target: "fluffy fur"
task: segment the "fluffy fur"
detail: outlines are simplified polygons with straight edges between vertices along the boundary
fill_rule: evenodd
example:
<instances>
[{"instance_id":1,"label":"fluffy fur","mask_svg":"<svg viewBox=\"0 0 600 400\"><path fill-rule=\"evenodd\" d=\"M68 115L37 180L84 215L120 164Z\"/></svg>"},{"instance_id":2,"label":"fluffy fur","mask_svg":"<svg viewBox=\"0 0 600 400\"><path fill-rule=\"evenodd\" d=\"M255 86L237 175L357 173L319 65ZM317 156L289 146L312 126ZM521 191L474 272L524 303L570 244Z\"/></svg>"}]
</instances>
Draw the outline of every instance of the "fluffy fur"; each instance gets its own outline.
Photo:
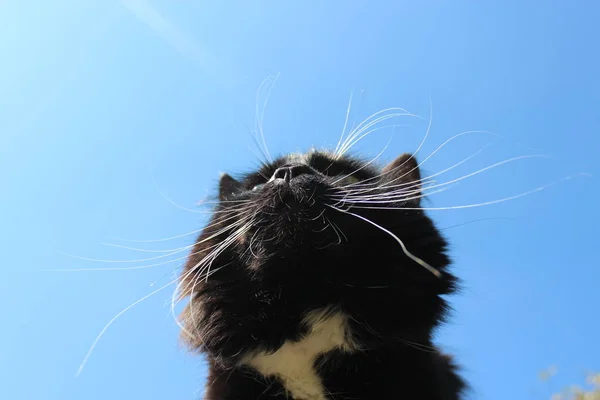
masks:
<instances>
[{"instance_id":1,"label":"fluffy fur","mask_svg":"<svg viewBox=\"0 0 600 400\"><path fill-rule=\"evenodd\" d=\"M408 399L461 400L465 386L450 358L440 353L432 343L433 330L443 321L448 306L442 296L454 292L457 279L447 271L446 243L430 219L420 208L420 174L414 158L404 154L382 169L350 156L335 157L327 152L313 152L282 157L238 179L223 174L219 187L219 200L211 220L199 237L181 277L182 295L191 298L182 316L184 341L193 349L205 354L209 364L209 375L204 398L208 400L255 400L259 399L338 400Z\"/></svg>"}]
</instances>

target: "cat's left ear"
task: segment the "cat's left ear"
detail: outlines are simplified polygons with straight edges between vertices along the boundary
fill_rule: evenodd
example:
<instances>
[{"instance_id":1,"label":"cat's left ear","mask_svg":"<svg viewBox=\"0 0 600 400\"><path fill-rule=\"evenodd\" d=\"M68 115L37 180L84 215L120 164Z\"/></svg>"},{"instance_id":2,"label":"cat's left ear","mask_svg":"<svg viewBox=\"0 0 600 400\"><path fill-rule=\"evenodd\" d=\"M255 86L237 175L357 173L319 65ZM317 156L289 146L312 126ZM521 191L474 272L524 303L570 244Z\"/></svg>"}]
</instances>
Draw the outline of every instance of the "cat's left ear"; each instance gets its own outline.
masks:
<instances>
[{"instance_id":1,"label":"cat's left ear","mask_svg":"<svg viewBox=\"0 0 600 400\"><path fill-rule=\"evenodd\" d=\"M239 181L236 180L229 175L225 173L221 175L219 182L219 198L221 201L225 200L240 189L241 185Z\"/></svg>"},{"instance_id":2,"label":"cat's left ear","mask_svg":"<svg viewBox=\"0 0 600 400\"><path fill-rule=\"evenodd\" d=\"M397 189L404 189L408 192L407 197L410 197L416 204L420 203L420 199L417 197L421 195L421 177L418 164L414 156L408 153L404 153L384 167L382 171L384 181L389 183L391 185L403 185L401 186L397 186Z\"/></svg>"}]
</instances>

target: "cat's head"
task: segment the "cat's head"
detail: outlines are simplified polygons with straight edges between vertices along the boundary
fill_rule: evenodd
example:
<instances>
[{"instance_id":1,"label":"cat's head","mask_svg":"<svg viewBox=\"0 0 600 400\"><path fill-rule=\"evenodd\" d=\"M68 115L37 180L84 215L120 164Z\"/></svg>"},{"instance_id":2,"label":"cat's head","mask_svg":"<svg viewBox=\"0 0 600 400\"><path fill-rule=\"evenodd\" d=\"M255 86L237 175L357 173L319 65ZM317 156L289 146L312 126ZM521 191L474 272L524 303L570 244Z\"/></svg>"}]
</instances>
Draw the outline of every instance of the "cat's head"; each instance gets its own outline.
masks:
<instances>
[{"instance_id":1,"label":"cat's head","mask_svg":"<svg viewBox=\"0 0 600 400\"><path fill-rule=\"evenodd\" d=\"M413 156L405 153L383 167L351 156L338 156L322 151L311 151L304 154L293 154L281 157L255 171L235 179L226 173L220 177L219 196L212 218L199 237L184 269L180 285L182 294L193 299L183 316L191 330L207 321L196 321L195 317L208 319L205 312L195 313L194 307L201 308L206 301L244 287L249 296L258 290L283 293L289 298L290 310L302 311L325 306L343 307L346 303L360 301L361 296L371 297L377 289L405 296L407 300L449 293L454 289L454 278L445 271L448 261L445 251L445 242L421 208L422 186L418 164ZM443 311L436 309L428 319L437 320Z\"/></svg>"}]
</instances>

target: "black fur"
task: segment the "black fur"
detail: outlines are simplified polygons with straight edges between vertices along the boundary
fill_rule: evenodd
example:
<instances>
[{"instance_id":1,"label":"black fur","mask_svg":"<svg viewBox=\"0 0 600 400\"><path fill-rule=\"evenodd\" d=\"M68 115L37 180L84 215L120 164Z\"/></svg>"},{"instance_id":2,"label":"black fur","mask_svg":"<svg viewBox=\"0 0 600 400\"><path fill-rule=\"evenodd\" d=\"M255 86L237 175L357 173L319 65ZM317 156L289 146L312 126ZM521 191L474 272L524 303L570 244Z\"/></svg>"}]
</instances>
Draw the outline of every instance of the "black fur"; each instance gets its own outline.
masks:
<instances>
[{"instance_id":1,"label":"black fur","mask_svg":"<svg viewBox=\"0 0 600 400\"><path fill-rule=\"evenodd\" d=\"M325 152L311 152L304 155L283 157L237 180L227 175L221 177L218 203L211 221L199 237L182 275L183 295L192 298L181 317L185 328L184 339L190 347L206 355L210 366L205 400L288 399L277 376L265 377L239 362L244 355L259 350L275 352L285 341L298 341L310 329L301 322L308 311L324 308L349 315L349 332L362 349L351 354L336 350L320 355L314 365L331 399L375 400L380 399L461 400L465 387L452 361L437 351L432 342L433 331L443 320L448 307L441 296L455 292L456 278L447 271L446 243L432 222L419 207L419 170L413 157L404 154L381 170L347 155L337 159ZM333 197L345 194L350 179L371 185L369 195L390 193L392 185L403 185L408 194L394 203L360 204L340 201ZM442 277L436 276L407 256L392 236L358 217L335 210L329 206L350 211L378 224L396 235L411 253L439 271ZM242 226L247 228L215 257L215 249ZM335 182L350 173L350 178Z\"/></svg>"}]
</instances>

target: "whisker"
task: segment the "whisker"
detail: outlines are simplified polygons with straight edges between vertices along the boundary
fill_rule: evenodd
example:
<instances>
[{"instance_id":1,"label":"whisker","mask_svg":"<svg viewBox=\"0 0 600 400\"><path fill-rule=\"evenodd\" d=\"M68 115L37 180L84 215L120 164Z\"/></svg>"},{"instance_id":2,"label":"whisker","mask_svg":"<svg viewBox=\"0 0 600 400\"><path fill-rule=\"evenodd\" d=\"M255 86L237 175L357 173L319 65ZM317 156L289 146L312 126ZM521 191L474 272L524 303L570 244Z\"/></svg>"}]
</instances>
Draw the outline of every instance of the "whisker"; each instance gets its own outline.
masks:
<instances>
[{"instance_id":1,"label":"whisker","mask_svg":"<svg viewBox=\"0 0 600 400\"><path fill-rule=\"evenodd\" d=\"M437 277L440 278L442 277L440 271L430 265L421 259L410 253L400 238L390 231L361 215L344 210L328 205L328 207L340 212L347 214L352 215L362 220L371 224L389 235L399 243L405 255L417 263Z\"/></svg>"},{"instance_id":2,"label":"whisker","mask_svg":"<svg viewBox=\"0 0 600 400\"><path fill-rule=\"evenodd\" d=\"M254 252L252 249L253 244L256 237L260 231L260 228L258 228L254 234L252 236L249 242L248 249L254 258L258 258L258 257Z\"/></svg>"},{"instance_id":3,"label":"whisker","mask_svg":"<svg viewBox=\"0 0 600 400\"><path fill-rule=\"evenodd\" d=\"M347 153L350 149L367 136L379 130L387 128L392 128L402 126L397 124L387 125L370 129L368 129L386 120L402 116L415 116L412 114L399 113L395 113L389 115L383 116L374 121L370 123L359 131L350 142L346 144L346 146L343 150L343 154Z\"/></svg>"},{"instance_id":4,"label":"whisker","mask_svg":"<svg viewBox=\"0 0 600 400\"><path fill-rule=\"evenodd\" d=\"M524 156L519 156L508 159L491 165L483 168L474 172L452 180L433 186L434 187L438 187L450 184L461 181L468 178L479 174L491 169L496 168L505 164L516 161L521 160L535 158L545 158L548 156L540 155L522 155Z\"/></svg>"},{"instance_id":5,"label":"whisker","mask_svg":"<svg viewBox=\"0 0 600 400\"><path fill-rule=\"evenodd\" d=\"M543 155L524 155L507 159L500 162L495 163L491 165L480 169L476 171L455 179L435 185L431 185L427 188L430 189L447 186L448 185L459 182L470 177L477 175L491 169L496 168L505 164L516 161L525 159L538 158L547 158ZM394 194L404 195L404 191L399 191L395 192L388 192L378 197L383 198L392 198ZM344 199L347 200L347 198Z\"/></svg>"},{"instance_id":6,"label":"whisker","mask_svg":"<svg viewBox=\"0 0 600 400\"><path fill-rule=\"evenodd\" d=\"M338 225L334 222L330 221L330 222L344 238L346 242L348 242L348 238L347 237Z\"/></svg>"},{"instance_id":7,"label":"whisker","mask_svg":"<svg viewBox=\"0 0 600 400\"><path fill-rule=\"evenodd\" d=\"M242 221L237 221L221 229L202 240L181 248L179 250L158 256L135 260L105 260L82 257L59 252L64 255L87 261L111 263L140 263L159 259L178 254L208 240L210 240L242 224ZM111 268L87 268L65 269L41 269L41 271L50 272L67 272L100 271L104 271L145 269L155 266L162 265L186 259L187 255L160 263L140 266Z\"/></svg>"},{"instance_id":8,"label":"whisker","mask_svg":"<svg viewBox=\"0 0 600 400\"><path fill-rule=\"evenodd\" d=\"M377 160L385 151L388 147L391 142L391 137L388 141L388 142L380 152L372 159L369 162L365 163L360 167L356 169L352 172L332 182L332 185L336 185L336 184L354 174L367 167Z\"/></svg>"},{"instance_id":9,"label":"whisker","mask_svg":"<svg viewBox=\"0 0 600 400\"><path fill-rule=\"evenodd\" d=\"M448 144L462 136L469 134L484 133L490 135L499 136L495 134L487 131L472 130L470 131L465 131L457 134L446 140L433 151L424 159L419 163L418 162L417 168L419 168L434 155ZM396 170L404 165L404 163L389 171L390 172L380 174L362 181L365 182L378 179ZM411 173L414 169L409 171L403 175L393 180L388 183L391 183L402 178ZM421 147L427 137L428 131L424 138L419 146L413 155L416 155L418 151ZM351 184L346 187L350 187L357 184Z\"/></svg>"},{"instance_id":10,"label":"whisker","mask_svg":"<svg viewBox=\"0 0 600 400\"><path fill-rule=\"evenodd\" d=\"M525 155L523 156L513 157L480 169L476 171L458 178L449 181L434 185L430 185L427 189L431 189L446 186L463 180L508 163L524 159L547 157L543 155ZM350 201L353 199L358 199L358 200L374 198L385 199L391 199L399 195L401 199L406 193L406 189L389 192L384 192L380 194L376 194L369 196L346 196L342 199L345 201ZM465 161L466 159L451 167L451 169ZM439 175L439 173L438 173L431 176Z\"/></svg>"},{"instance_id":11,"label":"whisker","mask_svg":"<svg viewBox=\"0 0 600 400\"><path fill-rule=\"evenodd\" d=\"M412 183L423 186L432 182L436 182L432 178L439 176L456 168L466 162L475 157L482 152L492 144L488 144L483 147L473 154L469 156L449 167L443 170L423 178L407 183L400 184L396 185L391 185L387 184L382 186L381 189L386 189L402 187L409 185ZM366 191L370 189L352 189L347 192L355 192ZM374 188L378 188L375 185Z\"/></svg>"},{"instance_id":12,"label":"whisker","mask_svg":"<svg viewBox=\"0 0 600 400\"><path fill-rule=\"evenodd\" d=\"M432 123L432 109L431 98L430 101L430 115L427 128L424 136L416 150L412 153L410 157L401 164L390 171L388 171L388 173L397 169L400 168L411 159L415 157L416 155L420 150L426 141L429 135L431 129ZM421 117L411 113L410 114L409 112L410 116L414 116L420 118L422 118ZM410 171L405 174L406 175L413 171Z\"/></svg>"},{"instance_id":13,"label":"whisker","mask_svg":"<svg viewBox=\"0 0 600 400\"><path fill-rule=\"evenodd\" d=\"M337 245L341 244L342 241L340 233L338 231L332 222L326 217L325 218L329 224L329 225L335 233L338 239L337 243L332 243L332 245Z\"/></svg>"},{"instance_id":14,"label":"whisker","mask_svg":"<svg viewBox=\"0 0 600 400\"><path fill-rule=\"evenodd\" d=\"M514 218L502 217L492 217L488 218L485 218L477 219L461 223L448 226L439 228L441 230L453 229L454 228L467 225L472 223L488 221L495 220L514 220Z\"/></svg>"},{"instance_id":15,"label":"whisker","mask_svg":"<svg viewBox=\"0 0 600 400\"><path fill-rule=\"evenodd\" d=\"M186 329L184 325L180 322L175 313L175 308L176 304L178 304L181 297L176 302L175 298L179 291L180 286L187 278L193 274L197 274L193 282L197 282L199 278L200 279L204 278L204 274L203 271L198 272L193 267L179 278L180 281L176 287L171 297L171 303L170 312L176 325L180 328L182 332L186 334L192 339L194 335ZM206 278L222 269L228 265L225 265L215 269L211 272L206 273ZM190 307L192 302L192 298L190 298ZM217 246L211 246L212 248ZM203 259L201 262L205 261ZM221 245L222 243L217 244Z\"/></svg>"},{"instance_id":16,"label":"whisker","mask_svg":"<svg viewBox=\"0 0 600 400\"><path fill-rule=\"evenodd\" d=\"M380 122L382 121L380 115L386 112L394 111L398 111L401 113L409 113L405 109L399 108L386 108L388 109L381 110L371 115L361 122L359 125L352 129L352 130L334 154L336 158L341 157L348 149L344 150L351 141L357 136L355 132L360 132L366 126L373 126L369 124L374 120Z\"/></svg>"},{"instance_id":17,"label":"whisker","mask_svg":"<svg viewBox=\"0 0 600 400\"><path fill-rule=\"evenodd\" d=\"M386 187L376 187L358 190L345 191L341 193L332 195L331 198L340 198L344 200L349 199L361 199L378 198L389 197L409 193L412 191L419 191L423 188L436 182L433 180L428 180L424 181L420 180L419 181L409 182L399 185L395 185L396 189L392 191L383 191Z\"/></svg>"},{"instance_id":18,"label":"whisker","mask_svg":"<svg viewBox=\"0 0 600 400\"><path fill-rule=\"evenodd\" d=\"M195 255L199 253L193 252L184 256L169 260L163 261L163 262L144 265L139 266L123 267L105 267L85 268L63 269L39 269L39 271L46 272L91 272L95 271L99 272L112 271L128 271L133 270L146 269L158 266L166 265L187 259L191 255Z\"/></svg>"},{"instance_id":19,"label":"whisker","mask_svg":"<svg viewBox=\"0 0 600 400\"><path fill-rule=\"evenodd\" d=\"M104 327L93 342L80 365L78 370L75 376L79 376L83 370L94 350L98 343L105 333L110 327L118 318L137 305L168 287L178 281L175 279L139 299L125 308L112 318Z\"/></svg>"},{"instance_id":20,"label":"whisker","mask_svg":"<svg viewBox=\"0 0 600 400\"><path fill-rule=\"evenodd\" d=\"M189 294L190 298L190 309L192 309L194 288L201 279L207 279L211 275L210 268L213 261L238 238L250 228L252 222L249 222L237 230L234 234L229 236L224 240L213 250L204 257L188 271L185 278L182 278L174 291L171 300L171 312L178 326L187 334L193 337L179 322L175 316L174 309L178 301L174 300L178 297L181 298L181 285L192 272L197 274L195 278L192 282L191 290ZM208 261L208 264L204 266L198 272L197 270L202 264L206 264ZM183 290L185 294L189 288L189 283ZM205 269L209 269L205 275L204 273ZM222 268L221 267L213 271L214 272Z\"/></svg>"},{"instance_id":21,"label":"whisker","mask_svg":"<svg viewBox=\"0 0 600 400\"><path fill-rule=\"evenodd\" d=\"M267 166L268 157L265 153L261 148L260 142L253 135L252 137L253 141L258 148L261 149L262 157L253 149L249 146L248 145L249 150L253 153L262 166Z\"/></svg>"},{"instance_id":22,"label":"whisker","mask_svg":"<svg viewBox=\"0 0 600 400\"><path fill-rule=\"evenodd\" d=\"M200 233L204 229L195 229L197 230L190 231L186 233L170 237L157 239L138 240L113 237L110 237L111 239L123 242L136 243L153 243L169 241L179 239L188 236Z\"/></svg>"},{"instance_id":23,"label":"whisker","mask_svg":"<svg viewBox=\"0 0 600 400\"><path fill-rule=\"evenodd\" d=\"M134 251L150 253L168 253L174 251L179 251L183 249L182 247L174 249L158 250L144 249L135 247L127 246L111 243L102 243L100 244L109 247L119 248L121 249Z\"/></svg>"},{"instance_id":24,"label":"whisker","mask_svg":"<svg viewBox=\"0 0 600 400\"><path fill-rule=\"evenodd\" d=\"M480 203L442 207L376 207L356 206L352 206L352 208L363 209L377 209L400 210L428 210L435 211L440 210L461 209L472 208L490 205L497 204L527 196L547 189L558 184L580 177L588 177L591 175L582 172L577 174L571 175L557 181L544 185L538 187L534 189L520 193L519 194L490 201Z\"/></svg>"},{"instance_id":25,"label":"whisker","mask_svg":"<svg viewBox=\"0 0 600 400\"><path fill-rule=\"evenodd\" d=\"M128 260L121 260L99 259L93 258L74 255L65 252L57 251L60 254L69 257L85 261L105 263L140 263L164 258L180 253L186 249L175 251L157 256L140 259ZM191 245L186 247L191 248Z\"/></svg>"},{"instance_id":26,"label":"whisker","mask_svg":"<svg viewBox=\"0 0 600 400\"><path fill-rule=\"evenodd\" d=\"M409 112L403 109L397 108L389 108L376 113L369 117L353 130L343 144L339 151L338 158L346 152L357 143L373 131L367 131L368 129L388 119L395 118L402 116L408 116L421 118L417 115ZM399 110L402 112L398 112L382 115L367 123L368 120L374 116L391 110ZM365 124L364 127L360 125Z\"/></svg>"},{"instance_id":27,"label":"whisker","mask_svg":"<svg viewBox=\"0 0 600 400\"><path fill-rule=\"evenodd\" d=\"M344 137L348 122L351 109L352 101L353 97L353 93L351 93L350 96L347 108L346 113L345 119L341 135L335 148L333 154L338 154L339 149L343 140L344 140Z\"/></svg>"},{"instance_id":28,"label":"whisker","mask_svg":"<svg viewBox=\"0 0 600 400\"><path fill-rule=\"evenodd\" d=\"M397 338L398 340L404 344L408 345L408 346L416 349L422 351L430 353L436 353L438 350L431 346L426 345L415 342L409 341L405 339L398 337Z\"/></svg>"},{"instance_id":29,"label":"whisker","mask_svg":"<svg viewBox=\"0 0 600 400\"><path fill-rule=\"evenodd\" d=\"M443 188L430 192L424 193L426 192L415 191L408 193L404 196L400 196L391 198L387 198L371 200L346 200L348 199L340 200L338 203L346 204L347 203L352 205L351 208L360 208L355 206L355 204L392 204L410 201L423 198L446 191L450 188ZM417 197L412 195L417 194Z\"/></svg>"},{"instance_id":30,"label":"whisker","mask_svg":"<svg viewBox=\"0 0 600 400\"><path fill-rule=\"evenodd\" d=\"M269 76L262 82L257 91L256 104L256 122L257 130L261 140L263 153L265 154L267 161L271 162L272 160L267 147L264 135L263 126L264 114L267 106L271 91L272 87L280 75L278 74L275 76ZM259 102L260 94L263 88L268 82L270 85L267 90L267 93L263 105L262 110L259 109Z\"/></svg>"},{"instance_id":31,"label":"whisker","mask_svg":"<svg viewBox=\"0 0 600 400\"><path fill-rule=\"evenodd\" d=\"M196 210L193 210L180 205L168 197L162 190L158 184L153 175L152 179L154 184L156 188L164 199L171 204L176 207L182 210L193 213L197 213L200 211Z\"/></svg>"}]
</instances>

